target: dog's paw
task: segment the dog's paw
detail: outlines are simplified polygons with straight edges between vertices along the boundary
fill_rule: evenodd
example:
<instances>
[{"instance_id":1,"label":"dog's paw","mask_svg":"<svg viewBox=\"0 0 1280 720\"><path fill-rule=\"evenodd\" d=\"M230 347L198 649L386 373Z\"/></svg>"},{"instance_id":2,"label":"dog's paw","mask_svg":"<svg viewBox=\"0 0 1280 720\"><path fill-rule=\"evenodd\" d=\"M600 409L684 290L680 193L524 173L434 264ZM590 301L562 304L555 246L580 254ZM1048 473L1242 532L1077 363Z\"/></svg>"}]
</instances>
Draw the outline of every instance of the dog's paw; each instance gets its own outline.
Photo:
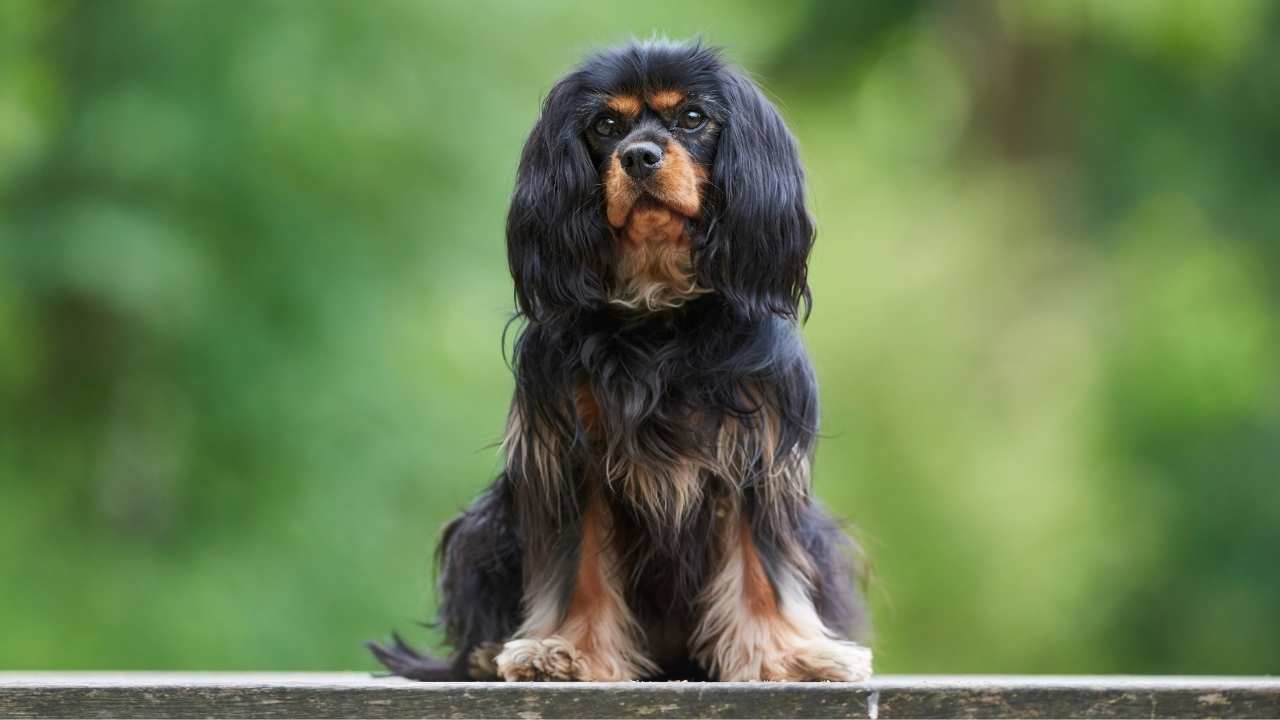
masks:
<instances>
[{"instance_id":1,"label":"dog's paw","mask_svg":"<svg viewBox=\"0 0 1280 720\"><path fill-rule=\"evenodd\" d=\"M789 681L795 682L802 681L862 682L869 679L872 673L872 654L870 649L851 642L832 640L822 640L796 648L779 658L778 662L762 669L762 680Z\"/></svg>"},{"instance_id":2,"label":"dog's paw","mask_svg":"<svg viewBox=\"0 0 1280 720\"><path fill-rule=\"evenodd\" d=\"M510 682L549 681L574 681L589 680L587 666L581 654L566 640L555 636L543 639L518 639L507 642L495 659L498 675L504 680Z\"/></svg>"}]
</instances>

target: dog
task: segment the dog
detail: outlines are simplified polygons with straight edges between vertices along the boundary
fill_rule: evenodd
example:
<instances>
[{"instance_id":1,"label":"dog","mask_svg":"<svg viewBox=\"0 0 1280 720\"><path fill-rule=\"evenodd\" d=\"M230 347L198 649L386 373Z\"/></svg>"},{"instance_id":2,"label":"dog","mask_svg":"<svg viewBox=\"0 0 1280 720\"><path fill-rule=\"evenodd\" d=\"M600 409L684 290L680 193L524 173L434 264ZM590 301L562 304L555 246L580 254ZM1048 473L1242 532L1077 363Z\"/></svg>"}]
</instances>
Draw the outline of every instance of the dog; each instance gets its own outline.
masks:
<instances>
[{"instance_id":1,"label":"dog","mask_svg":"<svg viewBox=\"0 0 1280 720\"><path fill-rule=\"evenodd\" d=\"M422 657L396 636L393 645L370 645L378 659L397 675L420 680L611 681L666 679L741 681L863 681L871 674L871 651L853 641L866 628L859 549L812 496L811 465L819 417L815 375L798 331L811 306L806 264L815 238L796 144L776 109L751 80L707 46L654 40L598 52L553 86L523 149L505 230L520 329L511 358L516 387L502 444L506 468L489 488L445 529L437 554L441 596L438 620L455 652L448 661Z\"/></svg>"}]
</instances>

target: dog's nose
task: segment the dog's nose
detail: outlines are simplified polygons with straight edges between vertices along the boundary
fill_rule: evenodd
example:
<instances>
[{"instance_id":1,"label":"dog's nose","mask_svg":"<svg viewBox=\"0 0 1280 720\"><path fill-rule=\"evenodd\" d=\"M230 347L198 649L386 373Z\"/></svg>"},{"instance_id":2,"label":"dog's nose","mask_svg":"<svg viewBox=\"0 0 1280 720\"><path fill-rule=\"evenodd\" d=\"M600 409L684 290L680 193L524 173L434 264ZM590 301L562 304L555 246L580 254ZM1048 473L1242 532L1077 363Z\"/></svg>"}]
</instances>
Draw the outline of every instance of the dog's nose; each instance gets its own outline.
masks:
<instances>
[{"instance_id":1,"label":"dog's nose","mask_svg":"<svg viewBox=\"0 0 1280 720\"><path fill-rule=\"evenodd\" d=\"M620 156L620 161L623 168L629 176L636 180L643 180L652 174L656 169L660 167L663 159L663 151L658 145L652 142L636 142L623 149Z\"/></svg>"}]
</instances>

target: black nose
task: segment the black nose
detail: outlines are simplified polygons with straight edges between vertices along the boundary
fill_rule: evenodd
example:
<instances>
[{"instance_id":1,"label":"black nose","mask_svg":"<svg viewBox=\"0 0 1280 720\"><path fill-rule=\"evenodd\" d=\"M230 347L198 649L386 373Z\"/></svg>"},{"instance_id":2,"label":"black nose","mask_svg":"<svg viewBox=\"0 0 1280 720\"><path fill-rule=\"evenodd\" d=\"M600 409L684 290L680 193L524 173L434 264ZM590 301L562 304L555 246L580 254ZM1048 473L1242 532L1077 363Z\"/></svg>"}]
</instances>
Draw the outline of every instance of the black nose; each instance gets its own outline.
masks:
<instances>
[{"instance_id":1,"label":"black nose","mask_svg":"<svg viewBox=\"0 0 1280 720\"><path fill-rule=\"evenodd\" d=\"M663 150L653 142L636 142L624 148L620 155L621 165L628 175L637 180L642 180L648 177L661 165L663 158Z\"/></svg>"}]
</instances>

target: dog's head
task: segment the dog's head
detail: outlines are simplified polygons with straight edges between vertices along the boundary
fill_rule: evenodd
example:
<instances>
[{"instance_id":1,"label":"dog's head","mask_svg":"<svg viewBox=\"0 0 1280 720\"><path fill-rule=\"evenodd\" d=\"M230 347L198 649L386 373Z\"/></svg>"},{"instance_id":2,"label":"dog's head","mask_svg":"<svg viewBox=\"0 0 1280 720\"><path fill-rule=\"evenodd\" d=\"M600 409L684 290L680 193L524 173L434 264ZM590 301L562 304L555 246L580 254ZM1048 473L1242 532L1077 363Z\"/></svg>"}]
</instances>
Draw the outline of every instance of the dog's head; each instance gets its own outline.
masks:
<instances>
[{"instance_id":1,"label":"dog's head","mask_svg":"<svg viewBox=\"0 0 1280 720\"><path fill-rule=\"evenodd\" d=\"M523 151L508 221L508 254L521 313L536 320L610 306L650 312L675 307L704 294L716 293L744 317L777 314L795 317L808 298L806 263L815 233L805 206L803 173L792 137L775 108L744 75L724 63L716 50L696 45L647 41L596 54L553 86Z\"/></svg>"}]
</instances>

